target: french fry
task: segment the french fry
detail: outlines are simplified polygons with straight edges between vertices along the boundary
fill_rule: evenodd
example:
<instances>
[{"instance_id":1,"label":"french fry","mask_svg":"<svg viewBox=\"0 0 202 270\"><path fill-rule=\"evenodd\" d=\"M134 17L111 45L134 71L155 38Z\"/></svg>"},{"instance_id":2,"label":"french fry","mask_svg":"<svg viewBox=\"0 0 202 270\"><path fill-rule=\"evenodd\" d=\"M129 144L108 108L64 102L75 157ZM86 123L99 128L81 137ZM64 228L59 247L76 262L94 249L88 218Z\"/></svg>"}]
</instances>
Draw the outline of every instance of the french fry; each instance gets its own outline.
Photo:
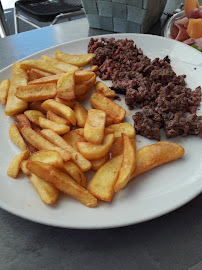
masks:
<instances>
[{"instance_id":1,"label":"french fry","mask_svg":"<svg viewBox=\"0 0 202 270\"><path fill-rule=\"evenodd\" d=\"M99 69L97 65L92 65L91 68L92 71L94 72L98 70Z\"/></svg>"},{"instance_id":2,"label":"french fry","mask_svg":"<svg viewBox=\"0 0 202 270\"><path fill-rule=\"evenodd\" d=\"M103 165L95 174L88 187L88 190L92 195L101 200L109 202L112 201L114 193L114 187L118 178L118 175L120 170L123 157L121 155L113 158Z\"/></svg>"},{"instance_id":3,"label":"french fry","mask_svg":"<svg viewBox=\"0 0 202 270\"><path fill-rule=\"evenodd\" d=\"M25 116L33 123L38 126L40 126L39 121L39 117L45 118L44 114L42 112L35 110L26 110L24 113Z\"/></svg>"},{"instance_id":4,"label":"french fry","mask_svg":"<svg viewBox=\"0 0 202 270\"><path fill-rule=\"evenodd\" d=\"M52 75L52 74L49 76L43 77L33 80L28 83L28 85L33 85L40 84L53 83L57 84L58 79L62 76L62 74Z\"/></svg>"},{"instance_id":5,"label":"french fry","mask_svg":"<svg viewBox=\"0 0 202 270\"><path fill-rule=\"evenodd\" d=\"M49 129L45 129L41 131L42 135L51 142L60 147L63 149L64 149L71 153L71 161L78 165L80 169L84 172L90 170L90 169L92 166L91 162L85 158L76 150L63 139L63 138L53 131Z\"/></svg>"},{"instance_id":6,"label":"french fry","mask_svg":"<svg viewBox=\"0 0 202 270\"><path fill-rule=\"evenodd\" d=\"M64 164L63 160L61 156L57 151L49 150L41 150L33 154L29 157L29 160L38 161L42 162L54 167L59 168L63 168Z\"/></svg>"},{"instance_id":7,"label":"french fry","mask_svg":"<svg viewBox=\"0 0 202 270\"><path fill-rule=\"evenodd\" d=\"M94 75L94 73L92 71L88 70L77 70L75 73L75 83L78 84L83 82L86 81L90 80Z\"/></svg>"},{"instance_id":8,"label":"french fry","mask_svg":"<svg viewBox=\"0 0 202 270\"><path fill-rule=\"evenodd\" d=\"M66 73L61 76L57 82L57 97L70 101L74 101L76 99L75 90L75 77L74 72L70 72L72 73Z\"/></svg>"},{"instance_id":9,"label":"french fry","mask_svg":"<svg viewBox=\"0 0 202 270\"><path fill-rule=\"evenodd\" d=\"M96 91L104 95L105 97L112 98L115 96L116 96L116 94L114 90L109 89L109 87L102 82L101 81L97 81L95 87Z\"/></svg>"},{"instance_id":10,"label":"french fry","mask_svg":"<svg viewBox=\"0 0 202 270\"><path fill-rule=\"evenodd\" d=\"M96 92L92 94L91 99L91 103L92 107L96 109L103 110L106 114L108 116L112 118L115 124L120 123L124 120L126 112L122 107L115 103L111 100L100 93L98 93Z\"/></svg>"},{"instance_id":11,"label":"french fry","mask_svg":"<svg viewBox=\"0 0 202 270\"><path fill-rule=\"evenodd\" d=\"M57 96L53 99L56 99L54 100L67 106L68 106L73 109L75 104L75 101L68 101L64 99L58 98Z\"/></svg>"},{"instance_id":12,"label":"french fry","mask_svg":"<svg viewBox=\"0 0 202 270\"><path fill-rule=\"evenodd\" d=\"M19 113L24 111L28 106L28 104L27 102L20 99L15 96L15 92L18 86L26 86L27 84L27 73L23 70L20 67L20 63L14 62L13 64L13 68L12 77L8 93L7 101L5 111L5 115L10 116L15 115Z\"/></svg>"},{"instance_id":13,"label":"french fry","mask_svg":"<svg viewBox=\"0 0 202 270\"><path fill-rule=\"evenodd\" d=\"M89 63L91 63L90 62L94 55L93 53L86 54L80 55L72 55L64 53L60 51L56 51L55 54L55 58L59 60L76 66L81 67Z\"/></svg>"},{"instance_id":14,"label":"french fry","mask_svg":"<svg viewBox=\"0 0 202 270\"><path fill-rule=\"evenodd\" d=\"M4 79L6 80L1 81L0 86L0 102L4 105L6 105L8 94L9 89L10 85L10 80L8 79Z\"/></svg>"},{"instance_id":15,"label":"french fry","mask_svg":"<svg viewBox=\"0 0 202 270\"><path fill-rule=\"evenodd\" d=\"M119 123L121 124L117 124L111 125L105 128L105 135L112 133L113 133L115 137L115 141L120 138L122 133L125 133L128 137L132 139L135 138L136 133L135 130L135 129L131 124L127 123Z\"/></svg>"},{"instance_id":16,"label":"french fry","mask_svg":"<svg viewBox=\"0 0 202 270\"><path fill-rule=\"evenodd\" d=\"M90 160L99 159L106 155L109 151L111 146L113 143L114 139L114 135L113 134L109 134L105 136L103 140L103 144L100 145L89 142L77 142L76 145L81 154L87 159Z\"/></svg>"},{"instance_id":17,"label":"french fry","mask_svg":"<svg viewBox=\"0 0 202 270\"><path fill-rule=\"evenodd\" d=\"M85 95L85 93L86 95L88 90L86 84L82 83L80 84L76 84L75 87L75 93L76 97Z\"/></svg>"},{"instance_id":18,"label":"french fry","mask_svg":"<svg viewBox=\"0 0 202 270\"><path fill-rule=\"evenodd\" d=\"M56 114L68 120L69 120L72 125L76 125L76 117L74 111L69 107L52 99L51 99L44 101L41 106L43 106L41 107L47 111L51 111Z\"/></svg>"},{"instance_id":19,"label":"french fry","mask_svg":"<svg viewBox=\"0 0 202 270\"><path fill-rule=\"evenodd\" d=\"M105 164L109 156L107 153L106 155L99 159L95 160L91 160L92 166L92 170L95 171L96 171Z\"/></svg>"},{"instance_id":20,"label":"french fry","mask_svg":"<svg viewBox=\"0 0 202 270\"><path fill-rule=\"evenodd\" d=\"M137 176L164 164L174 161L181 158L184 154L184 148L181 146L175 143L163 141L160 141L160 142L150 145L143 147L136 152L136 167L134 171L131 175L130 180L131 180Z\"/></svg>"},{"instance_id":21,"label":"french fry","mask_svg":"<svg viewBox=\"0 0 202 270\"><path fill-rule=\"evenodd\" d=\"M63 139L76 150L78 151L77 146L76 148L76 143L80 141L86 142L84 141L86 141L82 135L81 136L78 132L77 133L78 129L74 130L73 130L68 133L64 135L63 134Z\"/></svg>"},{"instance_id":22,"label":"french fry","mask_svg":"<svg viewBox=\"0 0 202 270\"><path fill-rule=\"evenodd\" d=\"M79 128L74 131L77 133L84 138L84 128Z\"/></svg>"},{"instance_id":23,"label":"french fry","mask_svg":"<svg viewBox=\"0 0 202 270\"><path fill-rule=\"evenodd\" d=\"M29 109L34 110L36 110L42 112L44 114L46 114L46 110L42 109L41 104L44 102L42 101L35 101L30 103L29 104Z\"/></svg>"},{"instance_id":24,"label":"french fry","mask_svg":"<svg viewBox=\"0 0 202 270\"><path fill-rule=\"evenodd\" d=\"M121 136L120 138L115 141L114 142L110 150L111 154L112 157L116 157L115 156L123 154L123 141ZM130 141L135 152L136 152L136 143L134 139L130 139Z\"/></svg>"},{"instance_id":25,"label":"french fry","mask_svg":"<svg viewBox=\"0 0 202 270\"><path fill-rule=\"evenodd\" d=\"M34 174L48 182L52 184L59 190L65 193L78 200L85 205L89 207L95 207L97 204L97 199L91 195L91 194L72 179L71 177L55 168L49 165L40 162L34 161L28 161L27 166L28 169Z\"/></svg>"},{"instance_id":26,"label":"french fry","mask_svg":"<svg viewBox=\"0 0 202 270\"><path fill-rule=\"evenodd\" d=\"M87 81L83 82L83 84L85 84L87 88L87 90L90 90L92 88L96 81L96 75L94 72L92 78Z\"/></svg>"},{"instance_id":27,"label":"french fry","mask_svg":"<svg viewBox=\"0 0 202 270\"><path fill-rule=\"evenodd\" d=\"M122 135L123 147L123 157L117 181L114 187L114 191L116 192L122 189L126 186L130 179L130 177L135 168L135 152L133 147L128 136L123 133Z\"/></svg>"},{"instance_id":28,"label":"french fry","mask_svg":"<svg viewBox=\"0 0 202 270\"><path fill-rule=\"evenodd\" d=\"M41 128L33 123L32 122L31 126L33 130L37 133L41 135Z\"/></svg>"},{"instance_id":29,"label":"french fry","mask_svg":"<svg viewBox=\"0 0 202 270\"><path fill-rule=\"evenodd\" d=\"M26 166L28 161L29 160L23 160L21 163L20 167L23 173L27 175L30 175L30 171L28 170Z\"/></svg>"},{"instance_id":30,"label":"french fry","mask_svg":"<svg viewBox=\"0 0 202 270\"><path fill-rule=\"evenodd\" d=\"M20 99L29 102L41 100L44 100L52 98L56 96L56 84L54 83L48 83L46 84L35 85L21 86L17 87L16 91L15 92L15 96Z\"/></svg>"},{"instance_id":31,"label":"french fry","mask_svg":"<svg viewBox=\"0 0 202 270\"><path fill-rule=\"evenodd\" d=\"M47 114L47 119L49 119L51 121L55 122L59 124L62 124L70 126L71 125L70 121L57 115L50 111L48 111Z\"/></svg>"},{"instance_id":32,"label":"french fry","mask_svg":"<svg viewBox=\"0 0 202 270\"><path fill-rule=\"evenodd\" d=\"M66 125L57 123L49 120L45 118L39 117L39 124L42 129L50 129L56 132L57 134L62 135L69 132L70 131L70 127Z\"/></svg>"},{"instance_id":33,"label":"french fry","mask_svg":"<svg viewBox=\"0 0 202 270\"><path fill-rule=\"evenodd\" d=\"M66 150L59 147L53 144L42 136L37 133L32 129L28 127L24 127L26 128L22 128L21 132L22 132L23 137L32 145L39 150L54 150L58 152L62 157L63 160L66 161L70 159L71 157L71 153Z\"/></svg>"},{"instance_id":34,"label":"french fry","mask_svg":"<svg viewBox=\"0 0 202 270\"><path fill-rule=\"evenodd\" d=\"M69 174L70 176L71 177L80 185L85 188L86 188L87 181L85 176L83 172L81 170L77 165L70 161L66 161L68 162L65 162L63 166L63 170Z\"/></svg>"},{"instance_id":35,"label":"french fry","mask_svg":"<svg viewBox=\"0 0 202 270\"><path fill-rule=\"evenodd\" d=\"M86 99L87 95L87 93L83 95L81 95L76 97L77 101L82 101Z\"/></svg>"},{"instance_id":36,"label":"french fry","mask_svg":"<svg viewBox=\"0 0 202 270\"><path fill-rule=\"evenodd\" d=\"M15 157L11 162L7 171L8 176L12 177L13 178L17 178L18 174L20 170L21 162L29 157L30 153L28 150L26 150L22 152L19 155L15 156Z\"/></svg>"},{"instance_id":37,"label":"french fry","mask_svg":"<svg viewBox=\"0 0 202 270\"><path fill-rule=\"evenodd\" d=\"M26 144L25 143L16 125L16 123L15 123L11 124L11 125L9 129L9 135L12 141L23 151L27 150Z\"/></svg>"},{"instance_id":38,"label":"french fry","mask_svg":"<svg viewBox=\"0 0 202 270\"><path fill-rule=\"evenodd\" d=\"M40 60L25 60L20 64L20 68L26 71L31 69L34 68L47 72L53 74L59 74L63 73L63 71L51 65L50 64Z\"/></svg>"},{"instance_id":39,"label":"french fry","mask_svg":"<svg viewBox=\"0 0 202 270\"><path fill-rule=\"evenodd\" d=\"M49 56L45 55L44 54L41 58L41 60L45 62L50 65L54 66L54 67L59 69L63 71L64 72L73 72L79 69L75 66L64 62Z\"/></svg>"},{"instance_id":40,"label":"french fry","mask_svg":"<svg viewBox=\"0 0 202 270\"><path fill-rule=\"evenodd\" d=\"M107 116L106 117L106 121L105 125L106 127L112 125L113 123L113 119L111 117Z\"/></svg>"},{"instance_id":41,"label":"french fry","mask_svg":"<svg viewBox=\"0 0 202 270\"><path fill-rule=\"evenodd\" d=\"M28 75L29 81L35 80L43 77L49 76L53 75L51 73L45 72L35 68L31 68L31 70L29 70Z\"/></svg>"},{"instance_id":42,"label":"french fry","mask_svg":"<svg viewBox=\"0 0 202 270\"><path fill-rule=\"evenodd\" d=\"M104 136L105 125L106 117L106 113L100 110L90 109L89 111L88 109L88 114L86 122L84 128L84 138L88 141L97 144L101 144L103 140Z\"/></svg>"},{"instance_id":43,"label":"french fry","mask_svg":"<svg viewBox=\"0 0 202 270\"><path fill-rule=\"evenodd\" d=\"M77 102L76 101L74 108L74 110L76 117L77 124L78 126L83 128L85 125L88 114L88 112L82 105Z\"/></svg>"}]
</instances>

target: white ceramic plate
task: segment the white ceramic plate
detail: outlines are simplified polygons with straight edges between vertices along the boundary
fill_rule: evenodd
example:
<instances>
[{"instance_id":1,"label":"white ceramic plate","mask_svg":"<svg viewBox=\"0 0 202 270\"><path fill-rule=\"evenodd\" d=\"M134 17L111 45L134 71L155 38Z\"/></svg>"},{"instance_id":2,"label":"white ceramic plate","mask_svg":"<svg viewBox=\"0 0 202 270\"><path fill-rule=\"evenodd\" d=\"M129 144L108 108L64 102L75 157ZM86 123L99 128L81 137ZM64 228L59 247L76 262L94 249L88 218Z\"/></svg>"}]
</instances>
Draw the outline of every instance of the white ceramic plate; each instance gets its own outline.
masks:
<instances>
[{"instance_id":1,"label":"white ceramic plate","mask_svg":"<svg viewBox=\"0 0 202 270\"><path fill-rule=\"evenodd\" d=\"M199 194L202 190L202 139L197 137L191 136L185 138L179 137L169 140L181 144L185 149L185 156L180 160L163 166L138 177L129 183L125 189L117 193L111 203L99 202L97 208L91 209L86 207L77 201L67 196L62 194L57 202L52 206L48 206L42 203L37 193L27 178L22 175L15 180L8 177L6 172L10 162L20 151L10 140L8 134L8 130L12 120L8 117L4 117L4 107L0 106L1 125L0 132L0 144L1 148L0 155L0 206L6 210L21 217L37 222L54 226L69 228L80 228L84 229L101 228L109 228L129 225L149 220L167 213L185 204ZM164 58L167 54L171 59L173 68L177 74L186 74L188 86L193 89L201 84L202 64L202 55L197 50L178 42L168 39L156 36L135 34L116 34L109 37L133 39L139 48L140 46L146 55L153 59L156 57ZM27 58L39 59L43 53L53 57L55 49L74 54L79 54L86 53L89 38L63 44L38 53ZM136 139L138 148L156 142L137 135ZM0 80L11 77L12 67L10 66L0 72ZM127 115L126 120L132 124L132 115L134 111L127 111ZM127 109L124 103L124 99L120 102L116 101ZM84 106L90 108L88 100ZM201 107L198 113L201 114Z\"/></svg>"}]
</instances>

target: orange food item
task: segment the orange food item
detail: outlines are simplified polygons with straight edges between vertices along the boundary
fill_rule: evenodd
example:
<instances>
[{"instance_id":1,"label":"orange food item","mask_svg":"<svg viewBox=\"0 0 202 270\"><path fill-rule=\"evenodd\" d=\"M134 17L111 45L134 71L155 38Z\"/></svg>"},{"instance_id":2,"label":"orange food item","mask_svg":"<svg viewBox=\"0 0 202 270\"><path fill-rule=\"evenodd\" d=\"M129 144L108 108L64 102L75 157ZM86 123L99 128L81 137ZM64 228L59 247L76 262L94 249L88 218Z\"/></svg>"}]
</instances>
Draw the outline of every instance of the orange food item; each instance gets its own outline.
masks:
<instances>
[{"instance_id":1,"label":"orange food item","mask_svg":"<svg viewBox=\"0 0 202 270\"><path fill-rule=\"evenodd\" d=\"M199 8L199 5L198 0L185 0L185 6L184 4L185 14L186 14L192 11L196 8Z\"/></svg>"},{"instance_id":2,"label":"orange food item","mask_svg":"<svg viewBox=\"0 0 202 270\"><path fill-rule=\"evenodd\" d=\"M189 22L187 30L187 32L191 38L197 39L202 37L202 18L198 18L200 19L190 19Z\"/></svg>"}]
</instances>

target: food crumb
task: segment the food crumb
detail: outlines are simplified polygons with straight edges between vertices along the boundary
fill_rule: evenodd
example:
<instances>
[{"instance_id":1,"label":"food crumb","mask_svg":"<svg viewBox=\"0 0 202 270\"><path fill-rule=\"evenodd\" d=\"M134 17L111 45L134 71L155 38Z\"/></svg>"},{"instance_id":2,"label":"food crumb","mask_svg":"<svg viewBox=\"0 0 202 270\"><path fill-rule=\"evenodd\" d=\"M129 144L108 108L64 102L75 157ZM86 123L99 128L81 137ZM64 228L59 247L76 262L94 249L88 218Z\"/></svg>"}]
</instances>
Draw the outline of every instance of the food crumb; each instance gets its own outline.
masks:
<instances>
[{"instance_id":1,"label":"food crumb","mask_svg":"<svg viewBox=\"0 0 202 270\"><path fill-rule=\"evenodd\" d=\"M117 95L112 98L115 100L121 101L121 97L120 99L119 95Z\"/></svg>"}]
</instances>

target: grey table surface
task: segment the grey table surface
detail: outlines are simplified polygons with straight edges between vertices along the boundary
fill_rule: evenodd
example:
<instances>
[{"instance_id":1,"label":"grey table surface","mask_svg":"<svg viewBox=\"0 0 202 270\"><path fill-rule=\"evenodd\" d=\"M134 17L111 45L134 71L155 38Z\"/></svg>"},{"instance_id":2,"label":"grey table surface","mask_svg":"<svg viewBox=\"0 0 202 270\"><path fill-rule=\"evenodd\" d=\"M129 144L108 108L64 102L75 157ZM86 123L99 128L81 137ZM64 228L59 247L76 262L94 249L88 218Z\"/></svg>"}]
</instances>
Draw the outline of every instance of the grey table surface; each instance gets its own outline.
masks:
<instances>
[{"instance_id":1,"label":"grey table surface","mask_svg":"<svg viewBox=\"0 0 202 270\"><path fill-rule=\"evenodd\" d=\"M116 269L161 270L202 270L202 212L201 208L202 202L202 194L186 205L175 211L159 218L140 224L127 227L106 230L79 230L56 228L31 222L18 217L0 209L0 270L49 269L72 269L76 270L85 269L96 269L101 270L108 269L112 270ZM41 50L66 42L89 36L104 34L110 32L89 28L86 18L61 24L8 37L0 40L0 70L13 62ZM150 32L161 36L163 27L166 17L162 16L161 20L154 26ZM166 9L169 12L175 9L182 1L175 0L169 0Z\"/></svg>"}]
</instances>

